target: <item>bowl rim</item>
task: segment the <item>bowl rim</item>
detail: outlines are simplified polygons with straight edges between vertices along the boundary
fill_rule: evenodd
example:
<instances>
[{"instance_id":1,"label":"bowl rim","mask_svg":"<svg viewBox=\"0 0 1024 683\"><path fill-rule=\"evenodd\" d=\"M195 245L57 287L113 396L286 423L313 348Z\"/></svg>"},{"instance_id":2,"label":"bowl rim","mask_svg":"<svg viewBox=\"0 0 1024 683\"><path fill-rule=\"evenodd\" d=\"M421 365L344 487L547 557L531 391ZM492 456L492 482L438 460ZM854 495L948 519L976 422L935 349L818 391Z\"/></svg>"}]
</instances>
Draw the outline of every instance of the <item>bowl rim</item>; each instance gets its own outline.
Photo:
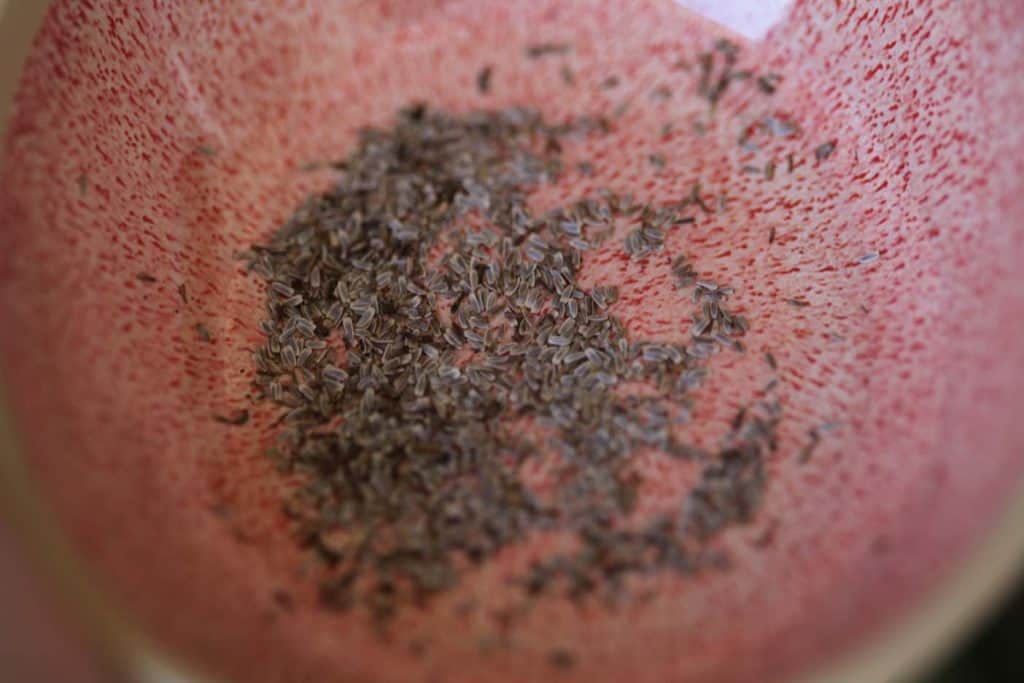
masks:
<instances>
[{"instance_id":1,"label":"bowl rim","mask_svg":"<svg viewBox=\"0 0 1024 683\"><path fill-rule=\"evenodd\" d=\"M1019 534L1019 520L1024 519L1024 480L1008 500L997 521L962 559L946 570L913 607L853 645L845 653L798 678L799 683L859 683L866 680L911 681L941 664L954 646L976 630L1024 572L1024 534ZM150 683L197 683L210 680L190 665L178 660L145 636L143 628L106 598L42 501L34 496L34 483L19 450L4 380L0 375L0 513L5 514L14 528L17 544L56 595L61 608L68 612L99 658ZM0 140L4 140L21 71L50 2L0 2L0 121Z\"/></svg>"}]
</instances>

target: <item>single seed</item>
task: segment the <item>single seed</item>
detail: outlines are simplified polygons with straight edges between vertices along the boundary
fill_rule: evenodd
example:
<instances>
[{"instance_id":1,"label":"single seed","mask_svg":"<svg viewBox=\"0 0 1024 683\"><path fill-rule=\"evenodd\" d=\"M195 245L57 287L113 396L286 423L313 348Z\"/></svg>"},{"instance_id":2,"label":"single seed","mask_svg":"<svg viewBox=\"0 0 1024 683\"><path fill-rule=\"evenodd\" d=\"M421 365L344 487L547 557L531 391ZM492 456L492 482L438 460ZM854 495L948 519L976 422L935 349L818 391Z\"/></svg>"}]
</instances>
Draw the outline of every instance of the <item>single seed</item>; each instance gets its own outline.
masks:
<instances>
[{"instance_id":1,"label":"single seed","mask_svg":"<svg viewBox=\"0 0 1024 683\"><path fill-rule=\"evenodd\" d=\"M766 116L761 122L772 136L785 138L794 136L799 133L799 128L789 121L771 116Z\"/></svg>"},{"instance_id":2,"label":"single seed","mask_svg":"<svg viewBox=\"0 0 1024 683\"><path fill-rule=\"evenodd\" d=\"M816 160L821 161L828 159L836 148L837 142L838 141L832 140L818 146L815 150L815 156Z\"/></svg>"},{"instance_id":3,"label":"single seed","mask_svg":"<svg viewBox=\"0 0 1024 683\"><path fill-rule=\"evenodd\" d=\"M478 72L476 80L478 89L481 93L486 94L490 92L492 74L494 69L491 65L487 65Z\"/></svg>"},{"instance_id":4,"label":"single seed","mask_svg":"<svg viewBox=\"0 0 1024 683\"><path fill-rule=\"evenodd\" d=\"M817 429L812 428L808 432L808 441L801 449L797 457L799 463L802 464L809 462L820 441L820 435Z\"/></svg>"},{"instance_id":5,"label":"single seed","mask_svg":"<svg viewBox=\"0 0 1024 683\"><path fill-rule=\"evenodd\" d=\"M539 43L528 46L525 51L527 57L534 59L550 55L563 55L571 51L572 47L566 43L561 43L548 42L544 43Z\"/></svg>"},{"instance_id":6,"label":"single seed","mask_svg":"<svg viewBox=\"0 0 1024 683\"><path fill-rule=\"evenodd\" d=\"M549 656L549 661L552 666L559 669L571 669L575 664L575 659L572 654L572 653L565 649L560 648L552 651Z\"/></svg>"},{"instance_id":7,"label":"single seed","mask_svg":"<svg viewBox=\"0 0 1024 683\"><path fill-rule=\"evenodd\" d=\"M201 323L196 323L194 327L196 334L200 341L207 343L211 343L213 340L213 336L207 327Z\"/></svg>"},{"instance_id":8,"label":"single seed","mask_svg":"<svg viewBox=\"0 0 1024 683\"><path fill-rule=\"evenodd\" d=\"M271 289L278 294L285 298L293 296L295 293L294 289L283 282L275 281L271 283Z\"/></svg>"},{"instance_id":9,"label":"single seed","mask_svg":"<svg viewBox=\"0 0 1024 683\"><path fill-rule=\"evenodd\" d=\"M858 263L862 265L871 263L879 259L879 254L876 250L865 254L858 259Z\"/></svg>"},{"instance_id":10,"label":"single seed","mask_svg":"<svg viewBox=\"0 0 1024 683\"><path fill-rule=\"evenodd\" d=\"M246 424L250 418L249 411L242 409L238 410L235 410L227 415L214 415L214 420L222 424L234 426L241 426Z\"/></svg>"},{"instance_id":11,"label":"single seed","mask_svg":"<svg viewBox=\"0 0 1024 683\"><path fill-rule=\"evenodd\" d=\"M781 80L781 75L773 73L769 73L761 76L757 79L758 87L766 94L775 94L778 84Z\"/></svg>"}]
</instances>

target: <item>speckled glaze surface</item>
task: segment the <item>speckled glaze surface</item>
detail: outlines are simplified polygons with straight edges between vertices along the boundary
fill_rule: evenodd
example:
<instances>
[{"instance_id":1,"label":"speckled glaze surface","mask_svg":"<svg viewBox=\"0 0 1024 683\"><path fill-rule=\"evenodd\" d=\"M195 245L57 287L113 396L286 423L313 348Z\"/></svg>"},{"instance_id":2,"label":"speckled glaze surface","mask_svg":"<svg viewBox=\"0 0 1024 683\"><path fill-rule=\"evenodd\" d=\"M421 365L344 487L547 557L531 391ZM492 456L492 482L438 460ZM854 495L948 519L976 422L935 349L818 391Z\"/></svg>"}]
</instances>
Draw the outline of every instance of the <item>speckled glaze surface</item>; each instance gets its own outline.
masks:
<instances>
[{"instance_id":1,"label":"speckled glaze surface","mask_svg":"<svg viewBox=\"0 0 1024 683\"><path fill-rule=\"evenodd\" d=\"M1015 415L1024 398L1024 290L1018 267L1024 255L1024 130L1021 126L1024 7L1003 2L798 3L787 20L740 59L786 78L771 99L731 90L704 137L691 132L704 107L691 94L696 75L679 67L724 33L671 4L655 2L419 2L178 5L86 0L54 4L25 70L0 181L0 360L22 446L41 487L75 544L119 603L173 650L228 680L518 681L523 680L743 681L787 678L847 648L915 602L982 534L1024 472L1024 423ZM709 196L727 193L727 208L672 236L666 254L637 265L609 247L588 257L583 278L621 287L620 314L636 337L672 340L690 327L690 306L671 286L669 253L690 252L702 274L735 286L734 308L752 319L748 354L715 357L715 379L698 399L708 439L770 376L761 352L770 349L778 360L786 422L760 519L721 540L733 560L730 571L663 581L655 600L611 613L552 601L525 618L510 649L482 647L495 630L487 612L465 617L457 605L472 594L500 602L508 571L526 566L546 540L515 548L423 613L403 617L400 636L384 643L365 622L320 612L279 510L279 480L262 457L274 415L249 401L249 350L256 345L262 293L232 254L273 231L305 195L330 183L330 172L302 170L308 162L343 157L363 124L383 123L412 98L457 110L527 103L554 119L628 106L609 136L566 149L567 159L593 161L595 177L573 175L534 196L537 206L553 206L607 186L656 202L679 198L698 180ZM791 116L803 133L749 154L736 145L737 131L757 116ZM648 501L673 500L693 482L693 472L648 462ZM571 42L576 49L566 58L526 61L522 45L546 40ZM798 163L769 181L738 170L790 152ZM809 428L835 422L807 465L795 458ZM543 656L554 644L578 652L576 668L554 672ZM253 412L244 428L218 424L212 417L243 407ZM491 94L477 93L474 74L485 63L495 64ZM280 588L295 595L294 611L282 611L272 598ZM814 147L833 138L839 143L829 160L815 160ZM659 175L647 160L654 150L667 158ZM564 61L576 72L569 88L559 72ZM663 101L649 96L661 85L676 93ZM613 72L622 82L612 90L598 85ZM412 640L428 644L422 658L409 651Z\"/></svg>"}]
</instances>

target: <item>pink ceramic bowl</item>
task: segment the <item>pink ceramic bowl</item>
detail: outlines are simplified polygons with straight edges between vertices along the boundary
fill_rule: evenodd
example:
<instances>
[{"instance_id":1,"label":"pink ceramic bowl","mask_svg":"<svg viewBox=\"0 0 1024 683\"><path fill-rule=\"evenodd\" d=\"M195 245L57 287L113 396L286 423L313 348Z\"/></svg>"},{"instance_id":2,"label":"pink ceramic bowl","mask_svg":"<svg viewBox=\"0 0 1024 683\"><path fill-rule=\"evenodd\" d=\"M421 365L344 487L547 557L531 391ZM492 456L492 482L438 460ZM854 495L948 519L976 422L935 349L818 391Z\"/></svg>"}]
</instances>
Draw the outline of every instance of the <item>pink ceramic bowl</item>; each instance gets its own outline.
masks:
<instances>
[{"instance_id":1,"label":"pink ceramic bowl","mask_svg":"<svg viewBox=\"0 0 1024 683\"><path fill-rule=\"evenodd\" d=\"M864 681L905 676L950 642L1004 591L1021 556L1024 459L1024 290L1024 125L1024 5L1000 2L800 2L762 38L744 46L743 63L784 76L771 102L734 92L723 100L709 135L689 134L698 111L693 97L651 99L652 86L688 94L693 77L682 67L726 31L668 2L482 2L476 1L139 3L116 0L64 1L42 12L17 5L5 25L4 68L25 64L7 126L0 189L0 366L18 457L4 453L11 473L24 464L37 496L19 483L20 512L35 521L41 498L75 554L74 565L45 541L49 566L91 587L88 614L108 635L148 665L169 658L225 679L250 681L495 680L765 681L805 676ZM273 432L266 407L254 407L252 424L232 429L210 418L246 404L260 292L232 254L268 235L308 193L330 182L327 171L302 171L307 162L344 156L359 125L384 122L411 98L455 109L526 102L555 118L582 112L622 110L612 137L586 150L598 167L596 178L562 184L546 201L578 196L604 183L658 200L687 192L695 180L728 193L729 208L698 227L686 245L714 276L737 287L737 301L753 322L750 354L721 362L708 414L727 414L764 373L763 350L777 355L787 416L765 503L755 525L728 533L732 570L664 584L653 602L611 614L551 604L526 619L517 648L481 654L486 620L465 620L445 600L407 622L408 632L431 642L427 657L417 657L404 639L383 643L365 623L320 612L278 510L278 483L260 453ZM791 116L801 129L793 169L769 184L735 172L741 157L730 129L768 111ZM624 289L623 318L647 334L669 333L686 314L662 293L663 271L627 264L601 266ZM524 64L521 46L540 40L567 40L574 48L566 63ZM542 656L554 642L586 654L572 672L552 671ZM831 426L809 464L795 457L809 428ZM752 36L764 18L756 12L723 12L717 15ZM494 93L484 96L472 86L484 62L496 64ZM666 155L668 172L653 177L644 152L653 144ZM676 496L683 483L667 476L650 495ZM283 612L272 597L286 587L295 607ZM479 591L498 590L491 575L470 579ZM828 160L814 157L817 144L837 141ZM619 92L599 85L612 72L623 77ZM514 551L495 570L524 562ZM575 70L569 92L560 66Z\"/></svg>"}]
</instances>

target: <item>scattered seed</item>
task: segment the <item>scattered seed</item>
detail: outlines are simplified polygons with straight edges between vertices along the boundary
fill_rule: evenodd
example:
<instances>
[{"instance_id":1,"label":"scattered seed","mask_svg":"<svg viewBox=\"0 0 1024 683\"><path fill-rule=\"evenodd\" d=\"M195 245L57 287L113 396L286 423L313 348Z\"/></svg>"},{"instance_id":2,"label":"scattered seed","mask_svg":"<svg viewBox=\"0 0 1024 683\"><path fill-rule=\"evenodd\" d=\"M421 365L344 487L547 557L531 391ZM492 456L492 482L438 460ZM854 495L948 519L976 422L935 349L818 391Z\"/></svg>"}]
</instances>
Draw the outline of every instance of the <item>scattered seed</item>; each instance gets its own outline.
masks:
<instances>
[{"instance_id":1,"label":"scattered seed","mask_svg":"<svg viewBox=\"0 0 1024 683\"><path fill-rule=\"evenodd\" d=\"M575 659L571 652L565 649L558 648L552 651L549 656L549 661L552 666L559 669L571 669L575 664Z\"/></svg>"},{"instance_id":2,"label":"scattered seed","mask_svg":"<svg viewBox=\"0 0 1024 683\"><path fill-rule=\"evenodd\" d=\"M490 92L492 74L494 69L491 65L487 65L478 72L476 80L478 89L481 93L486 94Z\"/></svg>"},{"instance_id":3,"label":"scattered seed","mask_svg":"<svg viewBox=\"0 0 1024 683\"><path fill-rule=\"evenodd\" d=\"M528 58L535 59L550 55L564 55L571 51L572 47L569 43L561 43L550 42L546 43L539 43L528 46L525 51Z\"/></svg>"},{"instance_id":4,"label":"scattered seed","mask_svg":"<svg viewBox=\"0 0 1024 683\"><path fill-rule=\"evenodd\" d=\"M799 128L791 121L773 116L767 116L762 119L761 123L768 131L772 136L785 138L792 137L800 133Z\"/></svg>"},{"instance_id":5,"label":"scattered seed","mask_svg":"<svg viewBox=\"0 0 1024 683\"><path fill-rule=\"evenodd\" d=\"M779 74L771 73L767 73L757 78L758 87L766 94L773 94L776 92L778 84L782 78Z\"/></svg>"},{"instance_id":6,"label":"scattered seed","mask_svg":"<svg viewBox=\"0 0 1024 683\"><path fill-rule=\"evenodd\" d=\"M717 454L672 439L669 427L694 419L688 394L710 376L706 360L724 346L740 350L750 324L726 308L732 289L698 277L692 262L673 257L672 274L679 287L691 289L701 322L686 345L633 339L613 310L619 291L605 284L584 289L578 278L585 250L609 240L616 216L635 221L624 246L637 259L666 249L666 233L696 219L680 214L692 204L710 214L698 183L675 207L657 207L608 191L536 216L523 200L529 189L556 179L566 137L607 133L608 121L597 118L550 125L536 112L521 107L454 115L418 103L401 110L393 127L362 130L356 149L335 167L337 184L311 198L266 244L252 247L249 269L267 285L267 310L260 324L264 344L253 354L255 396L281 407L274 463L283 474L303 479L283 502L299 538L322 562L321 603L330 609L360 609L382 624L407 607L422 606L507 546L543 530L576 534L580 550L542 556L522 580L524 598L539 599L563 585L572 600L623 598L623 580L660 571L690 573L707 564L699 545L726 527L751 520L765 484L764 454L773 446L779 411L766 404L749 406ZM631 453L651 446L701 466L697 486L677 503L683 514L630 525L620 523L639 502L642 480L629 472ZM553 495L540 500L521 478L518 465L546 446L529 433L506 428L523 417L547 426L564 471ZM708 63L706 95L713 105L728 85L753 77L734 68L738 46L720 41ZM526 47L529 58L568 53L568 44L544 43ZM466 234L461 219L472 211L486 220L487 230ZM553 666L573 666L571 652L552 651ZM643 383L653 395L634 396L617 388ZM519 619L514 608L500 620L503 634ZM345 348L336 350L327 340L337 327ZM479 73L476 86L486 93L491 75ZM580 162L580 173L594 173L592 164Z\"/></svg>"},{"instance_id":7,"label":"scattered seed","mask_svg":"<svg viewBox=\"0 0 1024 683\"><path fill-rule=\"evenodd\" d=\"M272 594L272 599L279 608L286 612L294 612L294 601L290 593L282 589L276 589Z\"/></svg>"},{"instance_id":8,"label":"scattered seed","mask_svg":"<svg viewBox=\"0 0 1024 683\"><path fill-rule=\"evenodd\" d=\"M812 428L808 432L808 441L801 449L798 455L798 462L801 464L805 464L810 461L815 450L820 442L820 435L817 429Z\"/></svg>"},{"instance_id":9,"label":"scattered seed","mask_svg":"<svg viewBox=\"0 0 1024 683\"><path fill-rule=\"evenodd\" d=\"M214 420L220 423L233 426L240 426L244 425L249 421L250 417L248 410L241 409L239 410L234 410L226 416L218 415L214 415Z\"/></svg>"},{"instance_id":10,"label":"scattered seed","mask_svg":"<svg viewBox=\"0 0 1024 683\"><path fill-rule=\"evenodd\" d=\"M872 251L865 254L858 259L858 263L862 265L872 263L879 259L879 253L876 251Z\"/></svg>"},{"instance_id":11,"label":"scattered seed","mask_svg":"<svg viewBox=\"0 0 1024 683\"><path fill-rule=\"evenodd\" d=\"M817 161L822 161L828 159L836 148L837 142L836 140L832 140L818 146L815 150L815 157Z\"/></svg>"}]
</instances>

